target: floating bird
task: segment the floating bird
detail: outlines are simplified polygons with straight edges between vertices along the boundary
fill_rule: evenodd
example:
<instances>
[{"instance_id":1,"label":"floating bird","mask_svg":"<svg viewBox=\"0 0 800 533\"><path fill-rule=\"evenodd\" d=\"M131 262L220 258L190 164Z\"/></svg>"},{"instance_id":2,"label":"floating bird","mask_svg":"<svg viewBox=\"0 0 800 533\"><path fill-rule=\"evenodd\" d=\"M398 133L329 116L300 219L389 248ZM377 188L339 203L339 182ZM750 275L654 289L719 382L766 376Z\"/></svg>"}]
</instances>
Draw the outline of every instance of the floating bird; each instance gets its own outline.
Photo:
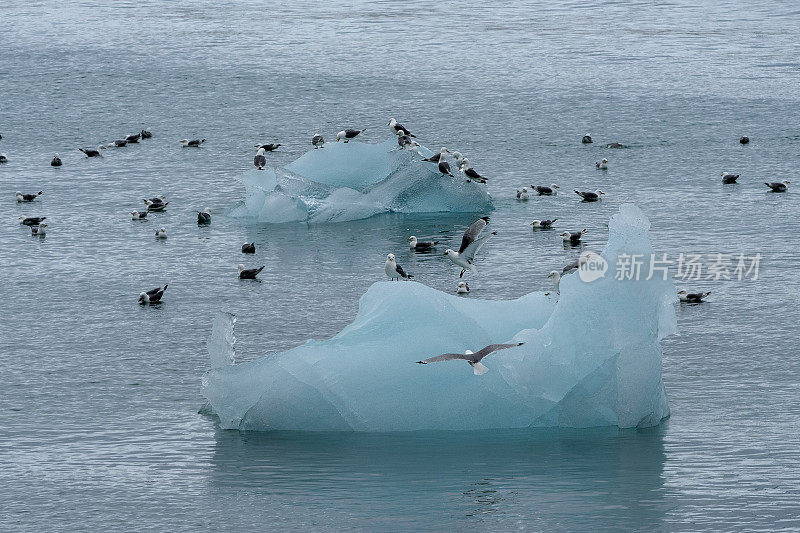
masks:
<instances>
[{"instance_id":1,"label":"floating bird","mask_svg":"<svg viewBox=\"0 0 800 533\"><path fill-rule=\"evenodd\" d=\"M566 231L560 234L563 239L564 243L568 242L572 245L576 245L580 243L582 236L588 231L585 228L578 232L572 232Z\"/></svg>"},{"instance_id":2,"label":"floating bird","mask_svg":"<svg viewBox=\"0 0 800 533\"><path fill-rule=\"evenodd\" d=\"M148 211L134 211L130 212L131 216L132 216L132 220L143 220L147 217Z\"/></svg>"},{"instance_id":3,"label":"floating bird","mask_svg":"<svg viewBox=\"0 0 800 533\"><path fill-rule=\"evenodd\" d=\"M432 250L440 241L418 241L417 237L412 235L408 239L411 250L423 252Z\"/></svg>"},{"instance_id":4,"label":"floating bird","mask_svg":"<svg viewBox=\"0 0 800 533\"><path fill-rule=\"evenodd\" d=\"M1 136L0 134L0 141L3 137L2 134Z\"/></svg>"},{"instance_id":5,"label":"floating bird","mask_svg":"<svg viewBox=\"0 0 800 533\"><path fill-rule=\"evenodd\" d=\"M521 190L519 189L516 190L516 196L517 200L528 200L529 196L528 191L526 187L523 187Z\"/></svg>"},{"instance_id":6,"label":"floating bird","mask_svg":"<svg viewBox=\"0 0 800 533\"><path fill-rule=\"evenodd\" d=\"M460 171L467 177L467 181L475 181L479 183L485 184L487 182L487 178L483 177L476 171L472 167L468 159L464 158L461 161Z\"/></svg>"},{"instance_id":7,"label":"floating bird","mask_svg":"<svg viewBox=\"0 0 800 533\"><path fill-rule=\"evenodd\" d=\"M360 130L352 129L348 129L338 132L336 142L338 142L343 139L345 144L351 139L355 138L366 130L366 128Z\"/></svg>"},{"instance_id":8,"label":"floating bird","mask_svg":"<svg viewBox=\"0 0 800 533\"><path fill-rule=\"evenodd\" d=\"M394 130L396 134L400 135L401 133L413 138L417 137L414 135L407 129L401 124L397 122L394 118L391 118L387 125Z\"/></svg>"},{"instance_id":9,"label":"floating bird","mask_svg":"<svg viewBox=\"0 0 800 533\"><path fill-rule=\"evenodd\" d=\"M147 210L151 212L163 212L166 207L168 206L169 202L163 203L151 203L147 205Z\"/></svg>"},{"instance_id":10,"label":"floating bird","mask_svg":"<svg viewBox=\"0 0 800 533\"><path fill-rule=\"evenodd\" d=\"M615 149L627 148L627 146L617 142L613 142L606 145L606 148Z\"/></svg>"},{"instance_id":11,"label":"floating bird","mask_svg":"<svg viewBox=\"0 0 800 533\"><path fill-rule=\"evenodd\" d=\"M50 165L54 167L58 167L62 166L62 161L60 158L58 153L55 153L53 158L50 163Z\"/></svg>"},{"instance_id":12,"label":"floating bird","mask_svg":"<svg viewBox=\"0 0 800 533\"><path fill-rule=\"evenodd\" d=\"M8 158L6 154L4 153L0 153L0 163L6 163L8 160Z\"/></svg>"},{"instance_id":13,"label":"floating bird","mask_svg":"<svg viewBox=\"0 0 800 533\"><path fill-rule=\"evenodd\" d=\"M559 294L560 292L560 280L563 275L556 270L552 270L546 277L551 280L551 282L554 286L556 293Z\"/></svg>"},{"instance_id":14,"label":"floating bird","mask_svg":"<svg viewBox=\"0 0 800 533\"><path fill-rule=\"evenodd\" d=\"M591 135L588 133L584 135L581 142L584 144L588 144L593 143L593 141Z\"/></svg>"},{"instance_id":15,"label":"floating bird","mask_svg":"<svg viewBox=\"0 0 800 533\"><path fill-rule=\"evenodd\" d=\"M732 174L727 172L723 172L721 176L722 176L722 180L723 184L731 184L736 183L736 182L740 175L738 174Z\"/></svg>"},{"instance_id":16,"label":"floating bird","mask_svg":"<svg viewBox=\"0 0 800 533\"><path fill-rule=\"evenodd\" d=\"M459 281L458 284L456 291L459 294L465 294L470 292L470 289L468 283L463 281Z\"/></svg>"},{"instance_id":17,"label":"floating bird","mask_svg":"<svg viewBox=\"0 0 800 533\"><path fill-rule=\"evenodd\" d=\"M184 139L180 140L180 142L184 147L201 147L199 146L207 140L204 139L197 139L191 140Z\"/></svg>"},{"instance_id":18,"label":"floating bird","mask_svg":"<svg viewBox=\"0 0 800 533\"><path fill-rule=\"evenodd\" d=\"M474 274L478 272L473 263L477 253L483 245L492 235L496 235L497 232L491 232L490 234L480 237L483 230L489 222L489 217L482 217L467 228L462 237L461 245L458 252L448 249L444 253L453 263L462 268L459 278L463 277L464 273L468 270Z\"/></svg>"},{"instance_id":19,"label":"floating bird","mask_svg":"<svg viewBox=\"0 0 800 533\"><path fill-rule=\"evenodd\" d=\"M438 163L442 157L444 157L449 151L446 147L442 147L440 151L441 152L436 153L433 155L427 158L422 159L422 161L429 162L434 162Z\"/></svg>"},{"instance_id":20,"label":"floating bird","mask_svg":"<svg viewBox=\"0 0 800 533\"><path fill-rule=\"evenodd\" d=\"M593 202L601 200L601 196L605 194L602 190L590 191L582 192L584 191L579 191L575 188L574 192L583 198L583 201L588 202Z\"/></svg>"},{"instance_id":21,"label":"floating bird","mask_svg":"<svg viewBox=\"0 0 800 533\"><path fill-rule=\"evenodd\" d=\"M38 193L34 194L24 194L20 192L16 192L15 194L17 202L31 202L35 200L39 196L43 194L43 191L39 191Z\"/></svg>"},{"instance_id":22,"label":"floating bird","mask_svg":"<svg viewBox=\"0 0 800 533\"><path fill-rule=\"evenodd\" d=\"M749 137L745 136L742 136L739 140L740 144L748 144L750 141Z\"/></svg>"},{"instance_id":23,"label":"floating bird","mask_svg":"<svg viewBox=\"0 0 800 533\"><path fill-rule=\"evenodd\" d=\"M418 364L427 364L437 362L452 360L466 360L473 369L474 375L482 375L490 370L480 362L483 358L496 351L520 346L525 343L519 342L510 344L495 344L489 345L475 353L469 350L462 354L450 353L444 354L420 361L417 361Z\"/></svg>"},{"instance_id":24,"label":"floating bird","mask_svg":"<svg viewBox=\"0 0 800 533\"><path fill-rule=\"evenodd\" d=\"M211 209L207 207L202 211L197 211L197 223L200 225L205 225L211 223Z\"/></svg>"},{"instance_id":25,"label":"floating bird","mask_svg":"<svg viewBox=\"0 0 800 533\"><path fill-rule=\"evenodd\" d=\"M323 136L320 134L315 134L312 138L312 144L314 147L314 149L320 148L324 147L324 143L325 143Z\"/></svg>"},{"instance_id":26,"label":"floating bird","mask_svg":"<svg viewBox=\"0 0 800 533\"><path fill-rule=\"evenodd\" d=\"M149 199L143 199L143 202L147 205L160 204L164 204L165 196L156 196L158 197L153 197Z\"/></svg>"},{"instance_id":27,"label":"floating bird","mask_svg":"<svg viewBox=\"0 0 800 533\"><path fill-rule=\"evenodd\" d=\"M108 144L110 145L107 146L121 147L125 147L128 143L129 142L125 139L118 139Z\"/></svg>"},{"instance_id":28,"label":"floating bird","mask_svg":"<svg viewBox=\"0 0 800 533\"><path fill-rule=\"evenodd\" d=\"M148 129L141 130L140 135L141 135L141 139L147 139L152 138L151 128L146 128Z\"/></svg>"},{"instance_id":29,"label":"floating bird","mask_svg":"<svg viewBox=\"0 0 800 533\"><path fill-rule=\"evenodd\" d=\"M155 238L158 239L166 239L167 237L166 229L162 226L161 228L155 231Z\"/></svg>"},{"instance_id":30,"label":"floating bird","mask_svg":"<svg viewBox=\"0 0 800 533\"><path fill-rule=\"evenodd\" d=\"M709 292L694 293L689 293L685 290L681 290L677 292L680 302L693 303L699 303L703 302L705 298L711 294L710 290Z\"/></svg>"},{"instance_id":31,"label":"floating bird","mask_svg":"<svg viewBox=\"0 0 800 533\"><path fill-rule=\"evenodd\" d=\"M772 192L786 192L788 188L789 182L788 180L784 180L780 182L764 182L764 184L770 188Z\"/></svg>"},{"instance_id":32,"label":"floating bird","mask_svg":"<svg viewBox=\"0 0 800 533\"><path fill-rule=\"evenodd\" d=\"M385 263L385 273L392 281L401 279L399 278L408 279L415 277L410 274L405 272L403 268L398 264L396 263L394 254L387 254L387 259Z\"/></svg>"},{"instance_id":33,"label":"floating bird","mask_svg":"<svg viewBox=\"0 0 800 533\"><path fill-rule=\"evenodd\" d=\"M138 143L141 136L141 132L136 134L131 135L127 135L123 138L128 142L126 143Z\"/></svg>"},{"instance_id":34,"label":"floating bird","mask_svg":"<svg viewBox=\"0 0 800 533\"><path fill-rule=\"evenodd\" d=\"M267 162L266 158L264 154L265 150L263 147L258 149L257 153L254 157L253 163L259 170L263 170L263 168Z\"/></svg>"},{"instance_id":35,"label":"floating bird","mask_svg":"<svg viewBox=\"0 0 800 533\"><path fill-rule=\"evenodd\" d=\"M270 151L268 152L275 151L279 146L280 148L281 144L274 144L270 143L272 144L267 144L255 145L254 147L265 150L266 151Z\"/></svg>"},{"instance_id":36,"label":"floating bird","mask_svg":"<svg viewBox=\"0 0 800 533\"><path fill-rule=\"evenodd\" d=\"M241 248L242 253L250 254L254 254L256 251L255 244L256 243L253 242L249 243L244 243Z\"/></svg>"},{"instance_id":37,"label":"floating bird","mask_svg":"<svg viewBox=\"0 0 800 533\"><path fill-rule=\"evenodd\" d=\"M533 191L537 192L539 196L546 195L556 195L558 191L555 191L561 187L554 183L549 186L550 187L546 186L532 185L531 188Z\"/></svg>"},{"instance_id":38,"label":"floating bird","mask_svg":"<svg viewBox=\"0 0 800 533\"><path fill-rule=\"evenodd\" d=\"M238 275L239 279L256 279L256 277L266 266L262 266L257 268L250 269L246 269L243 264L238 264Z\"/></svg>"},{"instance_id":39,"label":"floating bird","mask_svg":"<svg viewBox=\"0 0 800 533\"><path fill-rule=\"evenodd\" d=\"M36 226L30 226L32 236L45 236L46 234L46 229L49 225L46 223L41 223L40 225Z\"/></svg>"},{"instance_id":40,"label":"floating bird","mask_svg":"<svg viewBox=\"0 0 800 533\"><path fill-rule=\"evenodd\" d=\"M21 216L18 218L21 224L28 226L37 226L41 224L47 217L27 217Z\"/></svg>"},{"instance_id":41,"label":"floating bird","mask_svg":"<svg viewBox=\"0 0 800 533\"><path fill-rule=\"evenodd\" d=\"M554 222L559 219L548 219L542 220L534 219L530 224L534 229L538 228L545 229L551 228Z\"/></svg>"},{"instance_id":42,"label":"floating bird","mask_svg":"<svg viewBox=\"0 0 800 533\"><path fill-rule=\"evenodd\" d=\"M80 151L84 153L88 157L96 157L101 156L101 151L107 149L102 144L95 149L89 148L79 148Z\"/></svg>"},{"instance_id":43,"label":"floating bird","mask_svg":"<svg viewBox=\"0 0 800 533\"><path fill-rule=\"evenodd\" d=\"M604 158L600 162L596 162L596 167L597 169L606 170L608 169L608 160Z\"/></svg>"},{"instance_id":44,"label":"floating bird","mask_svg":"<svg viewBox=\"0 0 800 533\"><path fill-rule=\"evenodd\" d=\"M143 305L148 304L159 303L163 297L164 293L167 289L168 285L166 283L163 287L159 287L145 292L140 293L138 301Z\"/></svg>"},{"instance_id":45,"label":"floating bird","mask_svg":"<svg viewBox=\"0 0 800 533\"><path fill-rule=\"evenodd\" d=\"M453 175L451 171L450 166L447 160L446 155L441 154L438 162L438 170L443 178L446 175L453 177Z\"/></svg>"}]
</instances>

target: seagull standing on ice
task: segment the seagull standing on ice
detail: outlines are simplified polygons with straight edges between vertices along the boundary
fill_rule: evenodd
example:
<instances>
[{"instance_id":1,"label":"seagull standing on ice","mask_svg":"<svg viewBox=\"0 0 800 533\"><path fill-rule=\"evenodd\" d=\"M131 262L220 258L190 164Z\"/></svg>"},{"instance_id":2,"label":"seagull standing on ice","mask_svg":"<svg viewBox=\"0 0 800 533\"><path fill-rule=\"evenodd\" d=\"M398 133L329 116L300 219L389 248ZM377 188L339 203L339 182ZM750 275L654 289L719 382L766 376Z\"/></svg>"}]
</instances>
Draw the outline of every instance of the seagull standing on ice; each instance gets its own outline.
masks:
<instances>
[{"instance_id":1,"label":"seagull standing on ice","mask_svg":"<svg viewBox=\"0 0 800 533\"><path fill-rule=\"evenodd\" d=\"M416 149L421 146L409 136L405 134L400 134L397 136L399 149Z\"/></svg>"},{"instance_id":2,"label":"seagull standing on ice","mask_svg":"<svg viewBox=\"0 0 800 533\"><path fill-rule=\"evenodd\" d=\"M465 294L470 292L470 289L468 283L463 281L459 281L456 291L459 294Z\"/></svg>"},{"instance_id":3,"label":"seagull standing on ice","mask_svg":"<svg viewBox=\"0 0 800 533\"><path fill-rule=\"evenodd\" d=\"M442 147L440 151L441 152L436 153L433 155L427 158L422 159L422 161L429 162L434 162L438 163L443 156L444 158L449 151L446 147Z\"/></svg>"},{"instance_id":4,"label":"seagull standing on ice","mask_svg":"<svg viewBox=\"0 0 800 533\"><path fill-rule=\"evenodd\" d=\"M443 178L446 175L453 177L453 175L450 169L450 166L444 153L440 153L440 156L438 162L438 170Z\"/></svg>"},{"instance_id":5,"label":"seagull standing on ice","mask_svg":"<svg viewBox=\"0 0 800 533\"><path fill-rule=\"evenodd\" d=\"M387 259L385 263L385 274L389 277L391 281L398 280L401 278L405 279L409 279L414 277L413 275L406 273L400 265L396 263L394 254L387 254Z\"/></svg>"},{"instance_id":6,"label":"seagull standing on ice","mask_svg":"<svg viewBox=\"0 0 800 533\"><path fill-rule=\"evenodd\" d=\"M556 293L560 295L560 286L559 288L560 283L561 275L558 271L554 270L547 275L547 279L550 279L554 286Z\"/></svg>"},{"instance_id":7,"label":"seagull standing on ice","mask_svg":"<svg viewBox=\"0 0 800 533\"><path fill-rule=\"evenodd\" d=\"M366 130L366 128L359 130L353 129L349 129L343 130L337 133L337 138L336 142L343 140L346 144L351 139L355 138Z\"/></svg>"},{"instance_id":8,"label":"seagull standing on ice","mask_svg":"<svg viewBox=\"0 0 800 533\"><path fill-rule=\"evenodd\" d=\"M312 138L312 144L314 148L314 149L321 148L324 146L324 141L325 143L323 136L320 134L315 134Z\"/></svg>"},{"instance_id":9,"label":"seagull standing on ice","mask_svg":"<svg viewBox=\"0 0 800 533\"><path fill-rule=\"evenodd\" d=\"M417 361L418 364L427 364L435 362L454 360L465 360L473 369L474 375L483 375L490 370L480 362L481 360L490 354L496 351L520 346L525 343L519 342L510 344L495 344L489 345L475 353L468 349L464 354L448 353L433 357L421 361Z\"/></svg>"},{"instance_id":10,"label":"seagull standing on ice","mask_svg":"<svg viewBox=\"0 0 800 533\"><path fill-rule=\"evenodd\" d=\"M397 122L394 118L391 118L387 125L393 130L395 134L400 135L401 133L413 138L416 137L407 129L401 124Z\"/></svg>"},{"instance_id":11,"label":"seagull standing on ice","mask_svg":"<svg viewBox=\"0 0 800 533\"><path fill-rule=\"evenodd\" d=\"M482 237L479 237L489 221L489 217L482 217L471 225L463 234L461 245L457 253L451 249L446 250L444 254L456 265L462 268L459 278L463 277L464 273L468 270L474 274L478 272L474 264L475 256L482 246L491 236L497 233L496 231Z\"/></svg>"},{"instance_id":12,"label":"seagull standing on ice","mask_svg":"<svg viewBox=\"0 0 800 533\"><path fill-rule=\"evenodd\" d=\"M257 153L254 157L254 166L256 166L258 170L263 170L263 167L266 166L267 161L265 155L265 149L262 147L258 149Z\"/></svg>"},{"instance_id":13,"label":"seagull standing on ice","mask_svg":"<svg viewBox=\"0 0 800 533\"><path fill-rule=\"evenodd\" d=\"M467 158L462 158L460 164L460 168L461 172L465 175L468 181L475 181L483 184L487 183L487 179L474 170Z\"/></svg>"}]
</instances>

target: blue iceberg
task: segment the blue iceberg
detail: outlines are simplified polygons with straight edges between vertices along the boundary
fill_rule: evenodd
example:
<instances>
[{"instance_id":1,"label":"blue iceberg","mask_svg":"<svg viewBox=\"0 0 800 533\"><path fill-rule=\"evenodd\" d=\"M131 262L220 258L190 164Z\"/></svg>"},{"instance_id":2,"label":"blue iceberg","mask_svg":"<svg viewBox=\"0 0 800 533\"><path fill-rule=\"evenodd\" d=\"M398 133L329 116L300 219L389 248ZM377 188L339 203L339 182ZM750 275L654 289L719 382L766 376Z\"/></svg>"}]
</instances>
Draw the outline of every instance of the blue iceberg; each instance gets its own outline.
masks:
<instances>
[{"instance_id":1,"label":"blue iceberg","mask_svg":"<svg viewBox=\"0 0 800 533\"><path fill-rule=\"evenodd\" d=\"M395 137L382 143L370 144L353 141L346 143L328 143L323 148L311 150L284 168L247 171L238 178L244 185L246 192L245 200L229 211L231 216L264 223L308 222L315 223L341 222L367 218L381 213L484 212L492 208L492 200L484 185L467 181L457 172L454 178L440 176L436 164L420 161L433 153L422 147L419 151L399 150Z\"/></svg>"},{"instance_id":2,"label":"blue iceberg","mask_svg":"<svg viewBox=\"0 0 800 533\"><path fill-rule=\"evenodd\" d=\"M513 301L492 301L462 298L440 292L416 282L376 282L361 298L356 319L333 338L323 341L311 340L296 348L235 365L232 315L218 315L208 344L212 368L203 377L202 392L223 428L246 430L289 430L381 432L423 430L468 430L492 428L617 426L622 428L654 426L670 414L661 374L661 338L676 331L675 288L671 280L618 280L614 274L620 256L653 253L648 236L649 222L638 208L625 204L609 223L609 240L601 255L608 267L605 276L587 283L576 273L562 278L559 297L533 292ZM440 353L474 351L490 343L521 341L523 346L495 352L482 361L490 372L477 376L463 360L421 365L414 362Z\"/></svg>"}]
</instances>

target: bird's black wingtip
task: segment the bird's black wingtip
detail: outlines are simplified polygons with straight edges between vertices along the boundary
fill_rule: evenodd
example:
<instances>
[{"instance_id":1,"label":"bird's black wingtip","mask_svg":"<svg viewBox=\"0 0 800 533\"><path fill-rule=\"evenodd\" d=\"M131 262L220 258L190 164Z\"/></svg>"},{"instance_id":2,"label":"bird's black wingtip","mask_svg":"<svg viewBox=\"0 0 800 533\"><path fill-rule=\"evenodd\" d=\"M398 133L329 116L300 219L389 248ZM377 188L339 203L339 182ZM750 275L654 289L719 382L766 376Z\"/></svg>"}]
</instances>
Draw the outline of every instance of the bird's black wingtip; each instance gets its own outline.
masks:
<instances>
[{"instance_id":1,"label":"bird's black wingtip","mask_svg":"<svg viewBox=\"0 0 800 533\"><path fill-rule=\"evenodd\" d=\"M428 364L424 361L418 361L415 363L420 364Z\"/></svg>"}]
</instances>

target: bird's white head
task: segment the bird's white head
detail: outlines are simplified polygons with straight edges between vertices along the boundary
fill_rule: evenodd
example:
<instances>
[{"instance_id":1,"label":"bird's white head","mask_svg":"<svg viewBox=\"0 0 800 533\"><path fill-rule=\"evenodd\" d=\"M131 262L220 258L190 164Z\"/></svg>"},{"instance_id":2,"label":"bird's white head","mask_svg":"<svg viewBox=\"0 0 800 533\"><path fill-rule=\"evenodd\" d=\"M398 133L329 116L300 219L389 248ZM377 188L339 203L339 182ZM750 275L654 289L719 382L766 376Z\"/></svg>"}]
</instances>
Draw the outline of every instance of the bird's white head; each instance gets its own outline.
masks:
<instances>
[{"instance_id":1,"label":"bird's white head","mask_svg":"<svg viewBox=\"0 0 800 533\"><path fill-rule=\"evenodd\" d=\"M522 190L523 193L527 193L528 191L529 190L525 187L523 187Z\"/></svg>"},{"instance_id":2,"label":"bird's white head","mask_svg":"<svg viewBox=\"0 0 800 533\"><path fill-rule=\"evenodd\" d=\"M54 156L54 158L59 158L59 153L55 153Z\"/></svg>"},{"instance_id":3,"label":"bird's white head","mask_svg":"<svg viewBox=\"0 0 800 533\"><path fill-rule=\"evenodd\" d=\"M560 186L554 183L553 183L549 186L553 189L559 189L560 187Z\"/></svg>"},{"instance_id":4,"label":"bird's white head","mask_svg":"<svg viewBox=\"0 0 800 533\"><path fill-rule=\"evenodd\" d=\"M387 125L391 127L393 127L396 125L397 121L392 117L388 123Z\"/></svg>"},{"instance_id":5,"label":"bird's white head","mask_svg":"<svg viewBox=\"0 0 800 533\"><path fill-rule=\"evenodd\" d=\"M239 273L246 269L245 268L244 264L238 264L237 267Z\"/></svg>"},{"instance_id":6,"label":"bird's white head","mask_svg":"<svg viewBox=\"0 0 800 533\"><path fill-rule=\"evenodd\" d=\"M547 276L548 279L553 279L554 281L558 281L556 280L560 279L560 274L558 271L554 270L552 270Z\"/></svg>"},{"instance_id":7,"label":"bird's white head","mask_svg":"<svg viewBox=\"0 0 800 533\"><path fill-rule=\"evenodd\" d=\"M472 355L475 353L470 350L466 350L465 353L465 355Z\"/></svg>"},{"instance_id":8,"label":"bird's white head","mask_svg":"<svg viewBox=\"0 0 800 533\"><path fill-rule=\"evenodd\" d=\"M211 213L211 209L208 207L206 207L203 212L206 214L210 215Z\"/></svg>"},{"instance_id":9,"label":"bird's white head","mask_svg":"<svg viewBox=\"0 0 800 533\"><path fill-rule=\"evenodd\" d=\"M344 130L341 131L337 133L337 138L336 142L338 142L342 139L344 139L346 135Z\"/></svg>"},{"instance_id":10,"label":"bird's white head","mask_svg":"<svg viewBox=\"0 0 800 533\"><path fill-rule=\"evenodd\" d=\"M26 217L22 216L21 216L19 218L18 216L18 220L21 222L24 221Z\"/></svg>"},{"instance_id":11,"label":"bird's white head","mask_svg":"<svg viewBox=\"0 0 800 533\"><path fill-rule=\"evenodd\" d=\"M452 249L447 249L444 253L444 255L453 257L455 253L456 254Z\"/></svg>"},{"instance_id":12,"label":"bird's white head","mask_svg":"<svg viewBox=\"0 0 800 533\"><path fill-rule=\"evenodd\" d=\"M257 154L257 155L262 156L265 154L265 149L262 147L258 149Z\"/></svg>"},{"instance_id":13,"label":"bird's white head","mask_svg":"<svg viewBox=\"0 0 800 533\"><path fill-rule=\"evenodd\" d=\"M784 180L780 183L786 184L784 185L789 185L790 183L790 181L788 180Z\"/></svg>"},{"instance_id":14,"label":"bird's white head","mask_svg":"<svg viewBox=\"0 0 800 533\"><path fill-rule=\"evenodd\" d=\"M566 239L570 238L571 236L570 232L566 231L560 234L560 236L564 237Z\"/></svg>"},{"instance_id":15,"label":"bird's white head","mask_svg":"<svg viewBox=\"0 0 800 533\"><path fill-rule=\"evenodd\" d=\"M590 133L586 133L585 135L586 137L590 137L591 136Z\"/></svg>"},{"instance_id":16,"label":"bird's white head","mask_svg":"<svg viewBox=\"0 0 800 533\"><path fill-rule=\"evenodd\" d=\"M146 292L142 292L141 294L140 292L139 299L138 297L139 302L147 302L149 299L149 297Z\"/></svg>"},{"instance_id":17,"label":"bird's white head","mask_svg":"<svg viewBox=\"0 0 800 533\"><path fill-rule=\"evenodd\" d=\"M391 253L387 255L387 261L392 262L394 262L395 258L394 254L391 254Z\"/></svg>"},{"instance_id":18,"label":"bird's white head","mask_svg":"<svg viewBox=\"0 0 800 533\"><path fill-rule=\"evenodd\" d=\"M603 158L601 162L603 163L607 163L609 162L608 159L604 158Z\"/></svg>"},{"instance_id":19,"label":"bird's white head","mask_svg":"<svg viewBox=\"0 0 800 533\"><path fill-rule=\"evenodd\" d=\"M462 281L458 282L458 288L466 288L466 282Z\"/></svg>"},{"instance_id":20,"label":"bird's white head","mask_svg":"<svg viewBox=\"0 0 800 533\"><path fill-rule=\"evenodd\" d=\"M598 196L607 194L605 192L599 189L598 188L595 192Z\"/></svg>"},{"instance_id":21,"label":"bird's white head","mask_svg":"<svg viewBox=\"0 0 800 533\"><path fill-rule=\"evenodd\" d=\"M104 145L99 145L97 149L99 151L105 150L108 147Z\"/></svg>"},{"instance_id":22,"label":"bird's white head","mask_svg":"<svg viewBox=\"0 0 800 533\"><path fill-rule=\"evenodd\" d=\"M417 241L417 237L412 235L412 236L409 237L408 240L410 243L415 244Z\"/></svg>"},{"instance_id":23,"label":"bird's white head","mask_svg":"<svg viewBox=\"0 0 800 533\"><path fill-rule=\"evenodd\" d=\"M538 227L541 225L541 221L537 219L534 219L530 224L531 226Z\"/></svg>"}]
</instances>

